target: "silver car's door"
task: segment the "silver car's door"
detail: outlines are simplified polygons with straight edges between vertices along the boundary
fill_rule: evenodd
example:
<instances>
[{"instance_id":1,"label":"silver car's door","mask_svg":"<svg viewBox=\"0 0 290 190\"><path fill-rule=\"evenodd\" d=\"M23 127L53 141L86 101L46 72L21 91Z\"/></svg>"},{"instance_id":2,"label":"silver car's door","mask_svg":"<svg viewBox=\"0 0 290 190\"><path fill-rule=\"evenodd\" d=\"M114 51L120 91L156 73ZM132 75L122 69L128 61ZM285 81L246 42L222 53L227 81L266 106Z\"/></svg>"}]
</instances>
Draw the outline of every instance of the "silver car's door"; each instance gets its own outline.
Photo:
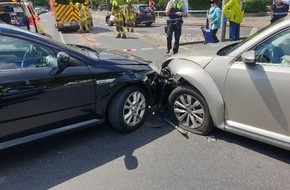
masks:
<instances>
[{"instance_id":1,"label":"silver car's door","mask_svg":"<svg viewBox=\"0 0 290 190\"><path fill-rule=\"evenodd\" d=\"M239 133L243 133L256 139L255 135L283 140L290 142L290 99L289 95L290 79L290 30L285 30L265 40L253 48L256 52L256 65L252 66L245 64L239 59L232 64L228 73L225 84L224 95L226 114L226 124L229 130Z\"/></svg>"}]
</instances>

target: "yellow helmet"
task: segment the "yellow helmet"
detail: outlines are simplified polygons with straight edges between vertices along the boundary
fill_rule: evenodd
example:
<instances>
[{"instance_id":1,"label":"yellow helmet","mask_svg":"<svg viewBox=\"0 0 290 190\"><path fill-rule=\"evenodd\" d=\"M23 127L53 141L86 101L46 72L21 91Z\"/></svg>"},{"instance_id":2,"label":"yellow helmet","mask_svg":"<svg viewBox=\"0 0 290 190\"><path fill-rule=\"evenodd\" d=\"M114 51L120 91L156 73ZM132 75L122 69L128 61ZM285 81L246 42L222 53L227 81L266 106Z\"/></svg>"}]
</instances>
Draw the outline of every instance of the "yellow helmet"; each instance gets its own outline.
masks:
<instances>
[{"instance_id":1,"label":"yellow helmet","mask_svg":"<svg viewBox=\"0 0 290 190\"><path fill-rule=\"evenodd\" d=\"M80 3L75 3L76 8L77 7L80 7Z\"/></svg>"},{"instance_id":2,"label":"yellow helmet","mask_svg":"<svg viewBox=\"0 0 290 190\"><path fill-rule=\"evenodd\" d=\"M118 5L118 4L117 0L113 0L112 5L112 7L117 7Z\"/></svg>"}]
</instances>

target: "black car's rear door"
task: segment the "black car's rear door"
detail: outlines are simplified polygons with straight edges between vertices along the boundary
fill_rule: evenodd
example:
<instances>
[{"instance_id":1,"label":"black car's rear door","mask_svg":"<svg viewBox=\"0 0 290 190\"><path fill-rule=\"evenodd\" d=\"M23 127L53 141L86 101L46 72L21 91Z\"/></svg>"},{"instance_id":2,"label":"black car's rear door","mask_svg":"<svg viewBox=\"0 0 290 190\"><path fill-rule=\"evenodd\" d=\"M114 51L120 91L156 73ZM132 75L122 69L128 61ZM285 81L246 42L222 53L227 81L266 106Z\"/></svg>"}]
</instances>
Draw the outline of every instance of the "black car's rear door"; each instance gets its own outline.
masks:
<instances>
[{"instance_id":1,"label":"black car's rear door","mask_svg":"<svg viewBox=\"0 0 290 190\"><path fill-rule=\"evenodd\" d=\"M89 71L85 64L78 60L72 57L70 61L75 66L69 66L62 72L57 74L53 71L57 68L56 55L57 52L51 48L27 41L13 38L0 36L1 40L5 39L8 45L0 44L0 143L4 139L17 137L42 131L80 123L92 119L95 112L95 88Z\"/></svg>"}]
</instances>

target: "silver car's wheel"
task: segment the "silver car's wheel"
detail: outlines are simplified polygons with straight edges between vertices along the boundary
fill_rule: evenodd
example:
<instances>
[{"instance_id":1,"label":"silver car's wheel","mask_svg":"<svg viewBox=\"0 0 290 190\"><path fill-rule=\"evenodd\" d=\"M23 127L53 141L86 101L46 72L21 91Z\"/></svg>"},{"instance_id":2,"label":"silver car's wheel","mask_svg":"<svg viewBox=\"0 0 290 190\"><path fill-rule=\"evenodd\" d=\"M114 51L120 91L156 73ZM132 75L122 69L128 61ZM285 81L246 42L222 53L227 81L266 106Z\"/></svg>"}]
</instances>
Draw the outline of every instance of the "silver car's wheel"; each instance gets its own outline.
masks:
<instances>
[{"instance_id":1,"label":"silver car's wheel","mask_svg":"<svg viewBox=\"0 0 290 190\"><path fill-rule=\"evenodd\" d=\"M172 120L186 130L194 133L201 134L207 134L213 130L213 126L212 121L207 103L203 97L196 90L190 86L180 86L173 90L169 97L169 107L171 115Z\"/></svg>"},{"instance_id":2,"label":"silver car's wheel","mask_svg":"<svg viewBox=\"0 0 290 190\"><path fill-rule=\"evenodd\" d=\"M179 96L178 96L175 101L173 106L174 112L176 117L179 122L180 123L191 128L197 129L198 128L203 124L204 120L204 109L200 102L193 96L189 94L183 94Z\"/></svg>"},{"instance_id":3,"label":"silver car's wheel","mask_svg":"<svg viewBox=\"0 0 290 190\"><path fill-rule=\"evenodd\" d=\"M131 86L119 92L113 99L110 104L108 112L109 121L113 127L121 131L132 131L138 128L145 120L147 114L148 108L147 92L141 87L137 86Z\"/></svg>"}]
</instances>

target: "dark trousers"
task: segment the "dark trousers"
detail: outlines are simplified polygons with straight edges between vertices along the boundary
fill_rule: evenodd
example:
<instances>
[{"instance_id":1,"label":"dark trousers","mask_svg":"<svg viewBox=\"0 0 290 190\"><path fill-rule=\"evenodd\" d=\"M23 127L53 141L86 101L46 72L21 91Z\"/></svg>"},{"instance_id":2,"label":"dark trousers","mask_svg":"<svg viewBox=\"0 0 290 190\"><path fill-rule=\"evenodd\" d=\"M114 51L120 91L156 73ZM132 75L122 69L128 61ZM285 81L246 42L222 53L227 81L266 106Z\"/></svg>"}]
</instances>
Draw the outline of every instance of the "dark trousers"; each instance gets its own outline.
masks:
<instances>
[{"instance_id":1,"label":"dark trousers","mask_svg":"<svg viewBox=\"0 0 290 190\"><path fill-rule=\"evenodd\" d=\"M238 24L234 22L230 21L229 32L229 40L232 41L240 40L240 24Z\"/></svg>"},{"instance_id":2,"label":"dark trousers","mask_svg":"<svg viewBox=\"0 0 290 190\"><path fill-rule=\"evenodd\" d=\"M168 26L167 31L167 47L168 53L171 50L172 46L172 38L174 32L175 43L174 41L173 54L174 54L178 53L180 37L181 35L181 29L182 25L181 21L177 21L173 22L168 22L167 25Z\"/></svg>"},{"instance_id":3,"label":"dark trousers","mask_svg":"<svg viewBox=\"0 0 290 190\"><path fill-rule=\"evenodd\" d=\"M287 14L285 15L273 15L270 21L270 23L272 23L280 19L281 18L285 17L286 16L287 16Z\"/></svg>"},{"instance_id":4,"label":"dark trousers","mask_svg":"<svg viewBox=\"0 0 290 190\"><path fill-rule=\"evenodd\" d=\"M215 29L211 30L211 31L213 42L214 43L220 42L219 41L216 35L218 30L219 29Z\"/></svg>"}]
</instances>

